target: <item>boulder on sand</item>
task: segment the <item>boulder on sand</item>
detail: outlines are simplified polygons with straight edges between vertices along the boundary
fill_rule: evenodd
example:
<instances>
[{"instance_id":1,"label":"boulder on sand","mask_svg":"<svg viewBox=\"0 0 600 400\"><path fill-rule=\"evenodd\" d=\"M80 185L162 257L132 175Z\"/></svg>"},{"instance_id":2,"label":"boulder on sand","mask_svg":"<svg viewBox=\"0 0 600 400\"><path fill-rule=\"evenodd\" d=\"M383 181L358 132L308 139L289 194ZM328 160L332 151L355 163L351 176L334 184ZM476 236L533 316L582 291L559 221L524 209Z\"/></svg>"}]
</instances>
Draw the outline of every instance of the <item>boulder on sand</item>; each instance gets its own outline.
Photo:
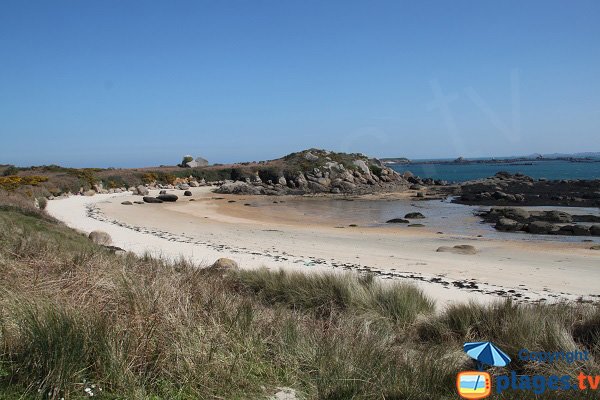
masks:
<instances>
[{"instance_id":1,"label":"boulder on sand","mask_svg":"<svg viewBox=\"0 0 600 400\"><path fill-rule=\"evenodd\" d=\"M103 246L107 246L111 244L112 240L109 234L103 231L96 230L89 233L88 237L93 243L98 244Z\"/></svg>"},{"instance_id":2,"label":"boulder on sand","mask_svg":"<svg viewBox=\"0 0 600 400\"><path fill-rule=\"evenodd\" d=\"M144 196L146 196L149 194L149 190L143 185L138 185L136 189L137 189L137 194Z\"/></svg>"},{"instance_id":3,"label":"boulder on sand","mask_svg":"<svg viewBox=\"0 0 600 400\"><path fill-rule=\"evenodd\" d=\"M398 218L394 218L387 221L385 222L388 223L408 223L411 222L405 219L399 218Z\"/></svg>"},{"instance_id":4,"label":"boulder on sand","mask_svg":"<svg viewBox=\"0 0 600 400\"><path fill-rule=\"evenodd\" d=\"M410 212L412 213L407 213L404 217L404 218L409 219L424 219L425 217L422 213L418 212Z\"/></svg>"},{"instance_id":5,"label":"boulder on sand","mask_svg":"<svg viewBox=\"0 0 600 400\"><path fill-rule=\"evenodd\" d=\"M160 199L153 197L148 196L144 196L143 199L144 202L149 203L162 203L164 202Z\"/></svg>"},{"instance_id":6,"label":"boulder on sand","mask_svg":"<svg viewBox=\"0 0 600 400\"><path fill-rule=\"evenodd\" d=\"M449 252L457 254L472 255L477 253L477 251L475 247L470 245L457 245L453 247L445 246L440 247L435 251L440 252Z\"/></svg>"},{"instance_id":7,"label":"boulder on sand","mask_svg":"<svg viewBox=\"0 0 600 400\"><path fill-rule=\"evenodd\" d=\"M236 269L238 268L238 264L235 261L228 258L220 258L214 262L211 267L212 268L221 270Z\"/></svg>"},{"instance_id":8,"label":"boulder on sand","mask_svg":"<svg viewBox=\"0 0 600 400\"><path fill-rule=\"evenodd\" d=\"M178 196L174 194L159 194L161 195L157 196L157 199L161 200L165 202L174 202L178 200Z\"/></svg>"}]
</instances>

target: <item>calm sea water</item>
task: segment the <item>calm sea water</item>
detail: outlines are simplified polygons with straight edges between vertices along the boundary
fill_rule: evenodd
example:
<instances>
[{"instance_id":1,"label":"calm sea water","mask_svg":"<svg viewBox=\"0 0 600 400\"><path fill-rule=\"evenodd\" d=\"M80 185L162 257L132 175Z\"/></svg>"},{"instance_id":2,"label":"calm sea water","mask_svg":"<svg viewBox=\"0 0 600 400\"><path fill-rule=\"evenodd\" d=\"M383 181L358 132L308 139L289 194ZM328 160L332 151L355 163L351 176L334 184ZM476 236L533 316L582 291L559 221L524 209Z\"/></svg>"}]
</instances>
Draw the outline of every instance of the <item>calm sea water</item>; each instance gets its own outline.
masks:
<instances>
[{"instance_id":1,"label":"calm sea water","mask_svg":"<svg viewBox=\"0 0 600 400\"><path fill-rule=\"evenodd\" d=\"M511 173L515 173L519 172L534 178L561 179L600 179L600 162L579 162L557 161L527 161L526 163L532 165L517 164L430 164L393 165L390 167L399 172L409 171L418 176L424 178L429 178L445 180L452 182L458 182L489 177L500 171L507 171Z\"/></svg>"}]
</instances>

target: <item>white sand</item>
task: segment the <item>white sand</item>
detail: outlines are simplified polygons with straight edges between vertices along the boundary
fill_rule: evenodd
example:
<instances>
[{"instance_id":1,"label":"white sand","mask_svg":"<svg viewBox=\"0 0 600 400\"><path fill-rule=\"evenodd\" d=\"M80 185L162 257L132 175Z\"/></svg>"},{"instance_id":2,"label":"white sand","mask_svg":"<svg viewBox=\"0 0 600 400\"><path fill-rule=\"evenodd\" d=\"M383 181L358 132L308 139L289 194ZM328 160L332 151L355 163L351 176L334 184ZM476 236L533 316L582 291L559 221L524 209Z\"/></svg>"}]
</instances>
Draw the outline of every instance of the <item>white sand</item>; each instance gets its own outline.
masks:
<instances>
[{"instance_id":1,"label":"white sand","mask_svg":"<svg viewBox=\"0 0 600 400\"><path fill-rule=\"evenodd\" d=\"M268 211L244 207L239 197L223 196L227 200L213 200L208 188L192 188L196 202L190 202L177 191L181 199L176 203L150 204L126 206L119 204L125 200L140 200L141 196L133 196L129 193L88 197L79 196L49 201L48 212L71 227L82 231L103 230L111 235L114 245L139 254L147 253L172 259L182 257L207 266L220 257L232 258L244 268L268 267L312 271L332 270L343 271L342 264L352 265L352 269L368 268L375 271L400 275L392 278L416 283L441 304L465 300L488 301L500 297L487 292L512 290L531 300L545 298L549 300L585 298L600 293L600 252L591 250L583 243L527 242L487 239L468 236L439 235L422 230L364 228L340 229L324 226L311 220L278 221L268 217ZM473 244L479 251L475 256L435 252L439 246L452 246L457 244ZM481 291L459 289L452 286L453 281L473 280ZM95 205L109 221L101 221L86 215L87 205ZM446 286L405 277L408 275L427 280L437 277L451 284ZM228 204L227 199L238 199L238 203ZM115 225L114 220L129 226Z\"/></svg>"}]
</instances>

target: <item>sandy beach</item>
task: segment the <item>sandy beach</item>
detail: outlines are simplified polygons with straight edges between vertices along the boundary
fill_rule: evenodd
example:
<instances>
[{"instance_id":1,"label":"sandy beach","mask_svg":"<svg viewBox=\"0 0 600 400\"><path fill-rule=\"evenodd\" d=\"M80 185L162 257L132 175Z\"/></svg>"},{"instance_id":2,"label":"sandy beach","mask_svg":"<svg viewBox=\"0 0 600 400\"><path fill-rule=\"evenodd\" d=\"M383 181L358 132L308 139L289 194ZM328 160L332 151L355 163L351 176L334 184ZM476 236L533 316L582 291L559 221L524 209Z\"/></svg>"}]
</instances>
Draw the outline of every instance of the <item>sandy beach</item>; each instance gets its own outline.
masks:
<instances>
[{"instance_id":1,"label":"sandy beach","mask_svg":"<svg viewBox=\"0 0 600 400\"><path fill-rule=\"evenodd\" d=\"M140 196L125 193L93 196L77 196L49 201L48 212L71 227L87 233L93 230L103 230L111 235L114 245L139 254L147 253L168 258L182 257L204 265L209 265L221 256L233 259L243 268L280 268L306 271L372 271L385 280L397 279L415 283L442 305L457 301L473 300L485 302L508 295L518 301L597 299L600 279L600 252L589 249L589 243L549 241L543 238L533 240L529 235L498 237L489 228L477 224L477 217L464 217L471 229L458 231L451 221L440 225L441 218L428 217L423 228L384 224L382 220L390 211L356 214L360 210L369 209L368 199L340 200L348 204L341 214L331 207L332 199L265 196L216 195L208 187L192 188L193 197L183 197L181 191L172 191L181 197L174 203L121 205L123 201L141 200ZM435 251L439 246L453 246L463 244L474 245L478 254L467 255ZM391 198L383 199L402 209L417 209L425 206L427 202L417 204L402 196ZM444 233L439 226L448 228Z\"/></svg>"}]
</instances>

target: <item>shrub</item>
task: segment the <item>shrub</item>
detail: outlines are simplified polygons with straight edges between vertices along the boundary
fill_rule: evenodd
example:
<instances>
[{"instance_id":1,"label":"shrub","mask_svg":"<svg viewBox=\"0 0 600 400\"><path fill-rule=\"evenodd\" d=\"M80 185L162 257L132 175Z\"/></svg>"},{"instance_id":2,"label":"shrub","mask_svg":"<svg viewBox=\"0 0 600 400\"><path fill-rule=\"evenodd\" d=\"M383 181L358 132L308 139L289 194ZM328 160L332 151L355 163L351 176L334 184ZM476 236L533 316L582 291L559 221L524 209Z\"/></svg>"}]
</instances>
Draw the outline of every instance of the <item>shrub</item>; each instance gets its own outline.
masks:
<instances>
[{"instance_id":1,"label":"shrub","mask_svg":"<svg viewBox=\"0 0 600 400\"><path fill-rule=\"evenodd\" d=\"M373 175L378 176L376 177L381 177L382 172L382 168L376 165L371 164L370 166L369 164L369 169Z\"/></svg>"},{"instance_id":2,"label":"shrub","mask_svg":"<svg viewBox=\"0 0 600 400\"><path fill-rule=\"evenodd\" d=\"M47 203L48 201L46 197L39 197L37 198L39 207L41 210L45 210L47 206Z\"/></svg>"},{"instance_id":3,"label":"shrub","mask_svg":"<svg viewBox=\"0 0 600 400\"><path fill-rule=\"evenodd\" d=\"M16 175L21 170L13 165L9 165L3 172L2 175L5 176Z\"/></svg>"},{"instance_id":4,"label":"shrub","mask_svg":"<svg viewBox=\"0 0 600 400\"><path fill-rule=\"evenodd\" d=\"M141 178L144 184L149 184L158 180L158 176L154 173L144 173Z\"/></svg>"},{"instance_id":5,"label":"shrub","mask_svg":"<svg viewBox=\"0 0 600 400\"><path fill-rule=\"evenodd\" d=\"M17 176L9 176L5 177L0 177L0 188L9 192L15 191L22 183L22 178Z\"/></svg>"}]
</instances>

